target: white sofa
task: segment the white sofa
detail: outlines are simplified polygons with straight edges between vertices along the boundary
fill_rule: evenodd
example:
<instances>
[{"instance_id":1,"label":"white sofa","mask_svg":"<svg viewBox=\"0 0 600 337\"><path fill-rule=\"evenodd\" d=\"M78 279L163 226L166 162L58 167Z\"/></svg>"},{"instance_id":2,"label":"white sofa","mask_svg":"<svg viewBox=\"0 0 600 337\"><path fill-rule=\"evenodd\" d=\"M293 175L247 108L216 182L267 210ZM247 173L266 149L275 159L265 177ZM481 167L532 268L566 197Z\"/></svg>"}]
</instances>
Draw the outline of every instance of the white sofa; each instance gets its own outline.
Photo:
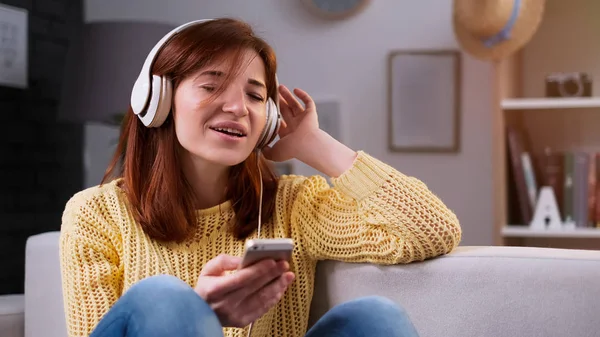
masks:
<instances>
[{"instance_id":1,"label":"white sofa","mask_svg":"<svg viewBox=\"0 0 600 337\"><path fill-rule=\"evenodd\" d=\"M342 263L330 261L322 262L318 267L316 289L312 306L311 323L333 305L363 295L383 295L393 299L406 308L422 337L493 337L497 336L524 337L583 337L600 336L600 251L565 250L541 248L503 247L460 247L450 254L424 262L398 266L382 266ZM61 291L58 252L58 232L50 232L29 237L26 250L25 317L25 337L66 337Z\"/></svg>"}]
</instances>

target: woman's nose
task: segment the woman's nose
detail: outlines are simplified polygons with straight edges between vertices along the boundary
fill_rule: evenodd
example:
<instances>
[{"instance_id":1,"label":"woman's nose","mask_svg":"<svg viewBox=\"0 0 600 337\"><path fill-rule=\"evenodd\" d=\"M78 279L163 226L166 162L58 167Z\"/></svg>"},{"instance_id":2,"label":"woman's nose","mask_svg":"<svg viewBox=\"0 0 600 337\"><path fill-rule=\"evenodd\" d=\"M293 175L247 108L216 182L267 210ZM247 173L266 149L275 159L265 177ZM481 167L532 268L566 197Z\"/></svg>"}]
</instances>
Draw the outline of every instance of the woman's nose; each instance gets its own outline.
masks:
<instances>
[{"instance_id":1,"label":"woman's nose","mask_svg":"<svg viewBox=\"0 0 600 337\"><path fill-rule=\"evenodd\" d=\"M222 108L223 111L228 112L234 113L236 116L241 117L245 116L248 113L245 100L244 99L244 93L236 92L223 93L224 96Z\"/></svg>"}]
</instances>

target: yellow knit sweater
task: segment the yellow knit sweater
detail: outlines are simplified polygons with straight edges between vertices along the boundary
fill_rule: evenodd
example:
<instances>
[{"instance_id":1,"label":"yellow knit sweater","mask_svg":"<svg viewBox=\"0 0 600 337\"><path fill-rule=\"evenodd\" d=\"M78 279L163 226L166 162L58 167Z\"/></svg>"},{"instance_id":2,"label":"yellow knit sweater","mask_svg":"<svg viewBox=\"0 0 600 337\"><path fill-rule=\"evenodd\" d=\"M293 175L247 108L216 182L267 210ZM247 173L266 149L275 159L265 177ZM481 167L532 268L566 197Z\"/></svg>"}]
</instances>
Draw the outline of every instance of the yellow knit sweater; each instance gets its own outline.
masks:
<instances>
[{"instance_id":1,"label":"yellow knit sweater","mask_svg":"<svg viewBox=\"0 0 600 337\"><path fill-rule=\"evenodd\" d=\"M296 246L290 266L296 277L279 303L254 323L253 337L281 336L298 337L305 335L313 291L316 262L324 259L385 264L394 264L418 261L448 253L460 243L461 231L457 218L421 181L403 174L363 152L359 152L357 159L351 168L339 177L332 179L332 188L323 177L283 176L280 181L274 215L271 223L264 225L261 236L275 238L292 237ZM102 317L122 294L136 282L148 276L165 273L174 275L193 287L204 264L221 253L237 256L242 255L244 243L229 235L225 226L234 215L229 202L207 209L197 211L198 227L194 238L182 244L163 244L149 239L137 224L128 210L126 197L115 181L107 184L90 188L76 194L68 201L63 217L60 245L63 292L69 336L88 336ZM247 329L225 328L223 333L228 337L246 337Z\"/></svg>"}]
</instances>

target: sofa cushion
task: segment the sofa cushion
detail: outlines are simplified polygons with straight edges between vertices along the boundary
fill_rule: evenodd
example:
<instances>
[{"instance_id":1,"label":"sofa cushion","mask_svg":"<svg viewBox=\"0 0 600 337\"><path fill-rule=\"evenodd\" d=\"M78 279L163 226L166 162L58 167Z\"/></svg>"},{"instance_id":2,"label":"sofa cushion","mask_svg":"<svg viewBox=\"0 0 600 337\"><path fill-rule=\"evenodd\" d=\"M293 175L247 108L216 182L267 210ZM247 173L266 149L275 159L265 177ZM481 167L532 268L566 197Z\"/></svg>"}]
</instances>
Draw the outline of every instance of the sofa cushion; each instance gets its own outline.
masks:
<instances>
[{"instance_id":1,"label":"sofa cushion","mask_svg":"<svg viewBox=\"0 0 600 337\"><path fill-rule=\"evenodd\" d=\"M67 336L62 293L59 253L59 232L55 231L33 235L28 238L26 247L25 286L26 327L25 331L26 337L63 337Z\"/></svg>"},{"instance_id":2,"label":"sofa cushion","mask_svg":"<svg viewBox=\"0 0 600 337\"><path fill-rule=\"evenodd\" d=\"M25 309L24 300L24 295L18 294L12 295L0 295L0 332L2 337L24 337L24 313Z\"/></svg>"},{"instance_id":3,"label":"sofa cushion","mask_svg":"<svg viewBox=\"0 0 600 337\"><path fill-rule=\"evenodd\" d=\"M600 251L594 251L523 247L460 247L452 253L435 259L406 265L382 266L324 261L318 266L315 292L312 305L311 324L334 305L358 297L368 295L381 295L393 299L407 310L421 337L453 336L470 337L488 336L493 337L536 336L552 337L575 336L597 336L600 329L600 320L596 319L600 308Z\"/></svg>"}]
</instances>

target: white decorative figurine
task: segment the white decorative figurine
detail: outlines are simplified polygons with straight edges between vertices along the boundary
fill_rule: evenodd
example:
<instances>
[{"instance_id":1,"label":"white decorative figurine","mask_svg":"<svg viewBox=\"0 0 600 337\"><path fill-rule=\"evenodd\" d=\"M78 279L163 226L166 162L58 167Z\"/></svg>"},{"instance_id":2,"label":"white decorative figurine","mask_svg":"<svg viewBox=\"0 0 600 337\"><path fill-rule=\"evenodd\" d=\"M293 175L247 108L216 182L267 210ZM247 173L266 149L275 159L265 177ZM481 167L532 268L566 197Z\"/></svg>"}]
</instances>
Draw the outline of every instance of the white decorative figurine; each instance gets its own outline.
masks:
<instances>
[{"instance_id":1,"label":"white decorative figurine","mask_svg":"<svg viewBox=\"0 0 600 337\"><path fill-rule=\"evenodd\" d=\"M533 218L530 224L531 229L550 230L559 230L574 227L574 223L570 222L566 223L562 222L558 206L553 189L549 186L543 186L540 190L537 201Z\"/></svg>"}]
</instances>

